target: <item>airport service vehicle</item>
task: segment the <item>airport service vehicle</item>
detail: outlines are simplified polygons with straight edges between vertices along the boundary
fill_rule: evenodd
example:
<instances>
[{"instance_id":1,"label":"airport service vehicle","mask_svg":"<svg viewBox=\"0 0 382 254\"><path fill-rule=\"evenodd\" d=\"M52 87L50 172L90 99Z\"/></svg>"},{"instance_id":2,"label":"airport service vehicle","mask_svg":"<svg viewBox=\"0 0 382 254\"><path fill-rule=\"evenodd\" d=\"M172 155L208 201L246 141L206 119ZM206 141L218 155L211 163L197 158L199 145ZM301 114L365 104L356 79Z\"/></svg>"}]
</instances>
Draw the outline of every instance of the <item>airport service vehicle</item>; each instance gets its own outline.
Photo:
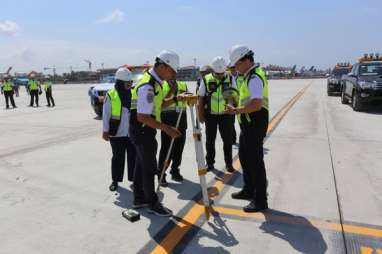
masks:
<instances>
[{"instance_id":1,"label":"airport service vehicle","mask_svg":"<svg viewBox=\"0 0 382 254\"><path fill-rule=\"evenodd\" d=\"M361 111L365 108L366 104L375 104L382 105L382 56L379 54L365 54L357 63L353 65L351 72L344 76L343 79L341 91L341 101L343 104L347 104L351 102L351 105L354 111Z\"/></svg>"},{"instance_id":2,"label":"airport service vehicle","mask_svg":"<svg viewBox=\"0 0 382 254\"><path fill-rule=\"evenodd\" d=\"M350 72L352 65L349 63L338 63L334 68L329 76L327 80L327 95L330 96L341 93L341 89L342 77Z\"/></svg>"}]
</instances>

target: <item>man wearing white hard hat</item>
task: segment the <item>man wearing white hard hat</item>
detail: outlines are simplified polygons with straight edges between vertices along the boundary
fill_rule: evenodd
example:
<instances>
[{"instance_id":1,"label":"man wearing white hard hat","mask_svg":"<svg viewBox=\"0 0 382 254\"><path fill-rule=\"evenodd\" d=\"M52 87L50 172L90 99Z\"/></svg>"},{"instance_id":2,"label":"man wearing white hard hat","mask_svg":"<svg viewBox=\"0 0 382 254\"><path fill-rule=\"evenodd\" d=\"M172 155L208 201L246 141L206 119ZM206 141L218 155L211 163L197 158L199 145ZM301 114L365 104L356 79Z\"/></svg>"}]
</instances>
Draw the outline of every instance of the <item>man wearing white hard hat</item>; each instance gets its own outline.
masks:
<instances>
[{"instance_id":1,"label":"man wearing white hard hat","mask_svg":"<svg viewBox=\"0 0 382 254\"><path fill-rule=\"evenodd\" d=\"M233 130L232 119L235 115L226 113L225 110L226 102L223 96L224 91L234 87L232 77L226 73L227 65L225 60L221 57L215 57L210 65L213 72L205 76L201 81L198 93L199 98L198 105L199 118L200 122L206 124L206 159L208 171L215 169L214 165L215 163L215 143L218 128L223 142L223 146L225 165L228 172L234 172L234 169L232 165L232 158Z\"/></svg>"},{"instance_id":2,"label":"man wearing white hard hat","mask_svg":"<svg viewBox=\"0 0 382 254\"><path fill-rule=\"evenodd\" d=\"M176 53L169 51L163 51L156 57L154 67L145 73L141 79L134 87L132 91L132 108L130 122L130 136L136 148L137 155L134 176L134 201L133 208L148 207L148 211L159 216L171 216L172 212L161 204L155 191L155 177L158 171L156 157L158 144L155 137L158 129L165 133L172 138L176 138L180 136L180 132L175 128L161 122L161 117L162 107L166 107L175 102L175 98L172 97L165 100L165 97L162 85L164 81L175 79L176 73L179 67L179 57Z\"/></svg>"},{"instance_id":3,"label":"man wearing white hard hat","mask_svg":"<svg viewBox=\"0 0 382 254\"><path fill-rule=\"evenodd\" d=\"M241 191L232 194L232 199L239 199L250 200L249 204L243 208L245 212L258 212L268 209L267 194L267 186L266 171L264 163L263 142L267 132L269 119L268 82L262 68L254 63L254 54L247 46L237 45L230 50L230 66L234 66L239 75L245 75L240 79L235 80L240 94L239 105L235 107L227 105L227 112L233 112L237 114L241 130L239 148L239 157L243 172L243 179L244 185Z\"/></svg>"},{"instance_id":4,"label":"man wearing white hard hat","mask_svg":"<svg viewBox=\"0 0 382 254\"><path fill-rule=\"evenodd\" d=\"M102 136L105 141L110 141L112 150L111 169L112 182L109 188L111 191L115 191L118 187L118 183L123 181L123 177L125 168L126 155L127 157L127 178L131 183L133 180L136 154L134 145L132 143L129 137L129 123L131 103L131 88L133 84L133 76L129 69L122 67L117 70L115 77L115 84L114 88L108 91L103 106L103 132Z\"/></svg>"}]
</instances>

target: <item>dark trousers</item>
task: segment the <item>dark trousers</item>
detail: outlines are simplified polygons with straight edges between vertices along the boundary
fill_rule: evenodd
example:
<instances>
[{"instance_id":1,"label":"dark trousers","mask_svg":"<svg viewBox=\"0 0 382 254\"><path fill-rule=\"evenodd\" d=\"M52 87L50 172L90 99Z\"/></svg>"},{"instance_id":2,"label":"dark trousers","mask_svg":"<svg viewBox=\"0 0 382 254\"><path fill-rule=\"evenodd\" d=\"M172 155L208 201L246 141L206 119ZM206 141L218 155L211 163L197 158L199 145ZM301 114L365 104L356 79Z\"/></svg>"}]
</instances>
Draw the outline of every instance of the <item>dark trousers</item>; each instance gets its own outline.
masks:
<instances>
[{"instance_id":1,"label":"dark trousers","mask_svg":"<svg viewBox=\"0 0 382 254\"><path fill-rule=\"evenodd\" d=\"M179 168L181 163L182 157L183 152L186 139L187 119L186 112L183 112L178 129L181 133L181 136L175 139L169 159L169 164L171 161L171 169L170 174L179 174ZM171 139L168 135L161 131L161 146L159 156L158 164L159 176L162 171L167 154L171 143ZM176 126L176 123L179 116L179 113L175 111L171 111L167 112L163 112L161 115L162 122L171 126Z\"/></svg>"},{"instance_id":2,"label":"dark trousers","mask_svg":"<svg viewBox=\"0 0 382 254\"><path fill-rule=\"evenodd\" d=\"M125 165L126 157L127 159L127 176L128 180L132 182L133 180L135 164L136 153L135 148L131 141L129 137L112 137L110 140L112 151L111 167L112 177L112 182L122 182L124 173Z\"/></svg>"},{"instance_id":3,"label":"dark trousers","mask_svg":"<svg viewBox=\"0 0 382 254\"><path fill-rule=\"evenodd\" d=\"M206 148L207 152L206 156L207 166L213 166L215 162L215 142L218 128L223 142L224 158L226 166L232 166L232 146L233 140L232 119L235 115L222 114L224 115L215 115L207 114L205 123L206 125Z\"/></svg>"},{"instance_id":4,"label":"dark trousers","mask_svg":"<svg viewBox=\"0 0 382 254\"><path fill-rule=\"evenodd\" d=\"M237 141L237 135L235 127L235 123L236 117L237 116L232 117L232 131L233 143L234 145Z\"/></svg>"},{"instance_id":5,"label":"dark trousers","mask_svg":"<svg viewBox=\"0 0 382 254\"><path fill-rule=\"evenodd\" d=\"M134 197L135 201L140 202L146 202L152 205L159 201L155 191L155 176L157 173L157 163L156 156L158 144L155 138L156 131L150 131L150 133L146 133L138 129L134 130L130 125L130 136L135 146L136 150L136 161L134 173Z\"/></svg>"},{"instance_id":6,"label":"dark trousers","mask_svg":"<svg viewBox=\"0 0 382 254\"><path fill-rule=\"evenodd\" d=\"M50 106L50 105L55 106L55 104L52 94L52 92L48 90L47 92L46 90L46 95L47 105Z\"/></svg>"},{"instance_id":7,"label":"dark trousers","mask_svg":"<svg viewBox=\"0 0 382 254\"><path fill-rule=\"evenodd\" d=\"M12 107L16 107L13 96L13 91L4 91L4 93L6 104L6 108L9 108L9 99L12 105Z\"/></svg>"},{"instance_id":8,"label":"dark trousers","mask_svg":"<svg viewBox=\"0 0 382 254\"><path fill-rule=\"evenodd\" d=\"M241 128L239 150L239 157L243 173L244 188L242 189L246 192L253 194L254 200L257 205L262 205L267 204L267 184L266 171L264 161L263 144L268 125L268 118L264 116L262 119L258 119L249 123L242 123L240 126Z\"/></svg>"},{"instance_id":9,"label":"dark trousers","mask_svg":"<svg viewBox=\"0 0 382 254\"><path fill-rule=\"evenodd\" d=\"M30 92L31 98L30 102L30 106L33 106L35 101L37 107L38 105L39 107L39 91L37 90L31 90Z\"/></svg>"}]
</instances>

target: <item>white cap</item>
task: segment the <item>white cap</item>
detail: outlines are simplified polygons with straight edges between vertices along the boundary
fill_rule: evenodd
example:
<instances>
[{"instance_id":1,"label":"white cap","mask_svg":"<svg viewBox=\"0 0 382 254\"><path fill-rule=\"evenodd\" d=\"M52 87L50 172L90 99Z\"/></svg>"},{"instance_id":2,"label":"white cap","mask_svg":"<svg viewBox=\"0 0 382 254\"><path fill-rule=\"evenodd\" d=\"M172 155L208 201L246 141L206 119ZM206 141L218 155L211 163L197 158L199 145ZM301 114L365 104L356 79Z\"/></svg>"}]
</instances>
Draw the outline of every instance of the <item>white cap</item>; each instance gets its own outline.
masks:
<instances>
[{"instance_id":1,"label":"white cap","mask_svg":"<svg viewBox=\"0 0 382 254\"><path fill-rule=\"evenodd\" d=\"M161 51L157 57L159 59L164 63L168 65L169 65L176 73L179 67L179 55L174 52L166 50L162 51Z\"/></svg>"},{"instance_id":2,"label":"white cap","mask_svg":"<svg viewBox=\"0 0 382 254\"><path fill-rule=\"evenodd\" d=\"M119 68L116 72L115 76L116 80L128 81L132 81L133 79L131 71L127 68L126 67L122 67L120 68Z\"/></svg>"},{"instance_id":3,"label":"white cap","mask_svg":"<svg viewBox=\"0 0 382 254\"><path fill-rule=\"evenodd\" d=\"M211 63L211 67L213 71L213 72L218 73L223 73L225 72L227 68L227 64L223 57L217 56L219 57L215 57Z\"/></svg>"},{"instance_id":4,"label":"white cap","mask_svg":"<svg viewBox=\"0 0 382 254\"><path fill-rule=\"evenodd\" d=\"M30 74L30 77L33 78L37 75L34 74Z\"/></svg>"},{"instance_id":5,"label":"white cap","mask_svg":"<svg viewBox=\"0 0 382 254\"><path fill-rule=\"evenodd\" d=\"M229 66L232 67L242 58L248 54L252 52L247 46L243 45L236 45L232 47L229 53L230 55L230 61Z\"/></svg>"}]
</instances>

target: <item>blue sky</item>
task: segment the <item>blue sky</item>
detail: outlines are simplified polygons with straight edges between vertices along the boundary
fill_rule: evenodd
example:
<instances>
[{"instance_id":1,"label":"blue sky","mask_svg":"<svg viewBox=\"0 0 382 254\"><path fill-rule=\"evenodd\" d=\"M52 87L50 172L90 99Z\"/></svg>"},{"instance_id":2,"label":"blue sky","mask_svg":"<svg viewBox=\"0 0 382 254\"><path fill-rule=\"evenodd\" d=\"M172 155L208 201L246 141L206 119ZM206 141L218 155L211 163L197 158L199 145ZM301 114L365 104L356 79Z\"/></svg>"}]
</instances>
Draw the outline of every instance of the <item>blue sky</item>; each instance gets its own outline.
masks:
<instances>
[{"instance_id":1,"label":"blue sky","mask_svg":"<svg viewBox=\"0 0 382 254\"><path fill-rule=\"evenodd\" d=\"M152 60L161 49L170 49L175 51L181 56L181 65L191 65L195 56L198 65L209 63L213 57L219 55L228 58L228 51L231 46L238 43L248 45L254 50L257 61L268 64L308 66L315 65L322 68L327 68L340 61L353 61L365 52L382 52L382 1L378 0L319 1L293 0L246 1L221 0L201 1L203 0L124 1L110 0L106 1L74 0L57 1L37 0L1 0L0 21L0 73L9 66L13 66L15 71L41 70L46 66L56 66L59 72L69 71L69 65L76 69L86 69L85 59L92 60L94 68L100 68L102 62L106 68L128 63L139 64Z\"/></svg>"}]
</instances>

